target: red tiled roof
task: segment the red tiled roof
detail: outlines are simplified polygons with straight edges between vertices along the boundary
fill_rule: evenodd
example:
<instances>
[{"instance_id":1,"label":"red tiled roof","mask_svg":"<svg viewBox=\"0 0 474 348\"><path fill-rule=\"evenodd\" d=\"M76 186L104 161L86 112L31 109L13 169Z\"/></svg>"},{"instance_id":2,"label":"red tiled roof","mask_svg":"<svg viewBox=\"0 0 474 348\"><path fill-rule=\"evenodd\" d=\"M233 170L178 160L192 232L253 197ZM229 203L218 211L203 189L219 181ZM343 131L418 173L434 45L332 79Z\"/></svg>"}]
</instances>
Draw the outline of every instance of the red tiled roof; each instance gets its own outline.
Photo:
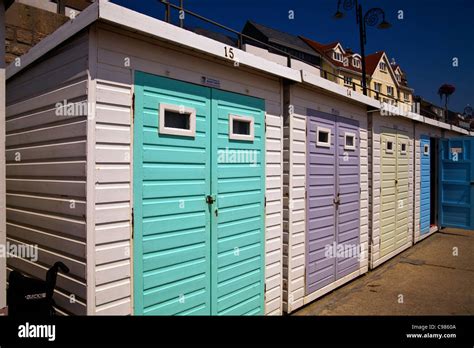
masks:
<instances>
[{"instance_id":1,"label":"red tiled roof","mask_svg":"<svg viewBox=\"0 0 474 348\"><path fill-rule=\"evenodd\" d=\"M377 67L380 60L384 54L384 51L380 51L366 56L366 71L368 75L372 75Z\"/></svg>"},{"instance_id":2,"label":"red tiled roof","mask_svg":"<svg viewBox=\"0 0 474 348\"><path fill-rule=\"evenodd\" d=\"M323 56L335 66L353 71L360 74L362 73L361 67L357 68L352 65L352 62L346 65L342 62L335 60L332 55L332 50L335 47L339 44L339 42L335 42L327 44L322 44L313 40L306 38L300 36L300 38L308 44L312 48L316 51ZM345 53L342 57L350 59L354 54ZM328 52L329 49L331 52Z\"/></svg>"}]
</instances>

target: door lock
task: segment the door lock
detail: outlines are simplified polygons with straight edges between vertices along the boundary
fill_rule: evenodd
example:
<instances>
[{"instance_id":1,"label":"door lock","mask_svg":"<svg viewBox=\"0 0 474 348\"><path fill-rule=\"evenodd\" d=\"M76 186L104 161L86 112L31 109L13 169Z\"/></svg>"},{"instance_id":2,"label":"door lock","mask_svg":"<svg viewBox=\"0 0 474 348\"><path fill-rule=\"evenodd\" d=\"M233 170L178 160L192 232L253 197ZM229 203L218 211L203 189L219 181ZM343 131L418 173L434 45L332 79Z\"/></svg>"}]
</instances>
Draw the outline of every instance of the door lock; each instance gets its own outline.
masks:
<instances>
[{"instance_id":1,"label":"door lock","mask_svg":"<svg viewBox=\"0 0 474 348\"><path fill-rule=\"evenodd\" d=\"M337 209L340 203L340 194L338 193L336 197L335 197L333 201L336 206Z\"/></svg>"},{"instance_id":2,"label":"door lock","mask_svg":"<svg viewBox=\"0 0 474 348\"><path fill-rule=\"evenodd\" d=\"M215 202L215 198L211 195L207 195L206 198L206 203L209 204L213 204Z\"/></svg>"}]
</instances>

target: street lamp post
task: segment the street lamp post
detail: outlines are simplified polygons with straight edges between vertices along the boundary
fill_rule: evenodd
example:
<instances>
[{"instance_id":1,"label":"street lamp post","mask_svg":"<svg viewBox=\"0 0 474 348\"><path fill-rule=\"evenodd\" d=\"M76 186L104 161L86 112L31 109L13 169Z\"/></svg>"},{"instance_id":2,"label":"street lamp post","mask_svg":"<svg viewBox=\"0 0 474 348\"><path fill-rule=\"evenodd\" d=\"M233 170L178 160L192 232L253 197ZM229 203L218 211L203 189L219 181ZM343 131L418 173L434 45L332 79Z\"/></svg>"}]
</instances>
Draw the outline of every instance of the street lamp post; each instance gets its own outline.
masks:
<instances>
[{"instance_id":1,"label":"street lamp post","mask_svg":"<svg viewBox=\"0 0 474 348\"><path fill-rule=\"evenodd\" d=\"M357 0L338 0L337 11L334 16L335 19L340 19L344 17L344 13L340 11L341 2L345 11L349 11L355 8L356 12L356 21L359 26L360 44L362 63L362 82L363 94L367 96L366 60L365 58L366 31L366 26L377 26L378 29L387 29L391 27L391 24L386 21L385 16L385 12L380 8L373 8L367 11L364 16L362 6Z\"/></svg>"}]
</instances>

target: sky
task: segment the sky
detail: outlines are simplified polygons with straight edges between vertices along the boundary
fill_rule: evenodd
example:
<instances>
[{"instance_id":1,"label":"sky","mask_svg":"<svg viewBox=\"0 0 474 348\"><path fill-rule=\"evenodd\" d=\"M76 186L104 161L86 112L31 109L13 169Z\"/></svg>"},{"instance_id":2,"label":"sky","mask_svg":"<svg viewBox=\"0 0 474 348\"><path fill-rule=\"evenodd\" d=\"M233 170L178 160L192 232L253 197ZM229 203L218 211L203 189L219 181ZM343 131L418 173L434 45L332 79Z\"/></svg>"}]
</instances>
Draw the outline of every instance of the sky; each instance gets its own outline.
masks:
<instances>
[{"instance_id":1,"label":"sky","mask_svg":"<svg viewBox=\"0 0 474 348\"><path fill-rule=\"evenodd\" d=\"M393 25L390 29L382 30L372 27L367 28L366 54L383 50L387 52L389 59L394 58L407 75L409 86L415 89L415 94L439 105L443 104L437 92L439 87L446 82L456 87L455 93L450 97L449 108L454 111L462 112L467 105L474 106L474 23L474 0L359 0L363 7L364 12L374 7L380 7L385 11L387 20ZM240 32L248 19L267 26L296 35L301 35L322 43L338 41L346 48L351 47L355 52L360 52L358 29L356 25L354 9L345 13L345 18L338 20L333 19L333 15L336 11L337 0L183 0L185 8ZM116 3L157 18L164 19L164 7L159 0L111 0ZM214 28L188 16L185 19L185 24L191 27ZM173 22L177 24L177 14L174 10ZM289 11L293 11L294 18L290 18ZM179 4L179 0L170 0L175 4Z\"/></svg>"}]
</instances>

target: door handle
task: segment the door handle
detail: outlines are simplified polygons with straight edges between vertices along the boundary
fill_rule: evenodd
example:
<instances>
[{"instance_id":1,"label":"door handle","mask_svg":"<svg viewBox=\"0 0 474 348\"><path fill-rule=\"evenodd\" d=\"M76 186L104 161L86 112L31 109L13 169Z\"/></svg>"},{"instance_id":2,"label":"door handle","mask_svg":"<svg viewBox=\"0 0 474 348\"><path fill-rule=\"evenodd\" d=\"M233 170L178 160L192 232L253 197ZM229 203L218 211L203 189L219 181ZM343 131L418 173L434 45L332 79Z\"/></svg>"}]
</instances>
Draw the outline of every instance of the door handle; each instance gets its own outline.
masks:
<instances>
[{"instance_id":1,"label":"door handle","mask_svg":"<svg viewBox=\"0 0 474 348\"><path fill-rule=\"evenodd\" d=\"M213 204L215 201L215 197L212 195L207 195L206 198L206 203L209 204Z\"/></svg>"},{"instance_id":2,"label":"door handle","mask_svg":"<svg viewBox=\"0 0 474 348\"><path fill-rule=\"evenodd\" d=\"M396 178L395 180L395 185L399 184L398 183L398 180Z\"/></svg>"},{"instance_id":3,"label":"door handle","mask_svg":"<svg viewBox=\"0 0 474 348\"><path fill-rule=\"evenodd\" d=\"M333 202L336 206L337 209L340 203L340 195L338 192L336 196L333 201Z\"/></svg>"}]
</instances>

